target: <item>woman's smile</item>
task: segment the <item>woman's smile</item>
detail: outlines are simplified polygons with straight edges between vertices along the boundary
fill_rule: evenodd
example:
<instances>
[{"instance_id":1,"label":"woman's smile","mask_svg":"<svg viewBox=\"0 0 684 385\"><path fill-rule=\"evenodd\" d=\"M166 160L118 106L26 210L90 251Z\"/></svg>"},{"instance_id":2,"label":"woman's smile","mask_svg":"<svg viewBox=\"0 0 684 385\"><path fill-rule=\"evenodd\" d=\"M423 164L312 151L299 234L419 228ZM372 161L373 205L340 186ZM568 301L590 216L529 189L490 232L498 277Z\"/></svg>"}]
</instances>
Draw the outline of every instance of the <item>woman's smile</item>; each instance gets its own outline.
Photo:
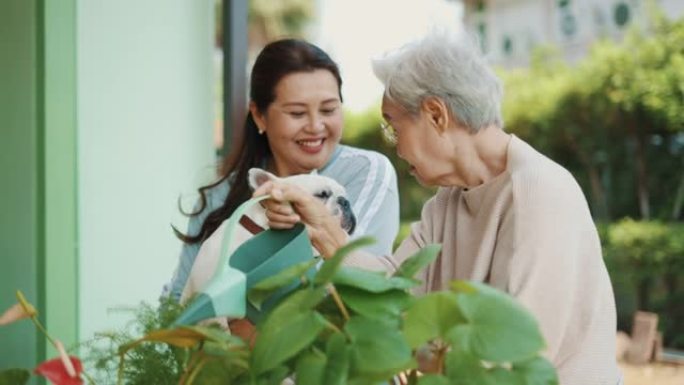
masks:
<instances>
[{"instance_id":1,"label":"woman's smile","mask_svg":"<svg viewBox=\"0 0 684 385\"><path fill-rule=\"evenodd\" d=\"M312 154L316 154L323 150L326 138L315 138L311 139L307 139L299 140L295 141L301 150L307 153Z\"/></svg>"}]
</instances>

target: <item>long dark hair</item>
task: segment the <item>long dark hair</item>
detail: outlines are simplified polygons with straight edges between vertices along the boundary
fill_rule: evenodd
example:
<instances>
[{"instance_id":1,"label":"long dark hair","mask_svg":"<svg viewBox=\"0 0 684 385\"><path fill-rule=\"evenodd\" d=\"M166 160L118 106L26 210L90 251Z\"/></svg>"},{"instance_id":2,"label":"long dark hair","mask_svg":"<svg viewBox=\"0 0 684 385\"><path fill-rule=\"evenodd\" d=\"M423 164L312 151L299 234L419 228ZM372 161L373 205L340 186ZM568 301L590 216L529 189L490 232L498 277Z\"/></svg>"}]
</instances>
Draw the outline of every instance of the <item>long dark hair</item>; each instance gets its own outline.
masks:
<instances>
[{"instance_id":1,"label":"long dark hair","mask_svg":"<svg viewBox=\"0 0 684 385\"><path fill-rule=\"evenodd\" d=\"M183 234L174 227L175 234L187 244L195 244L208 238L235 210L238 206L250 198L251 192L247 182L248 170L253 167L262 167L273 157L266 135L260 135L252 114L248 112L241 141L225 159L221 167L221 176L218 181L198 189L200 196L200 204L195 212L190 213L180 212L191 217L199 215L207 206L207 191L217 186L228 179L231 184L229 193L223 205L209 214L204 221L198 234ZM310 72L321 69L329 71L337 81L340 99L342 100L341 89L342 81L337 64L320 48L303 40L291 39L283 39L268 44L259 54L252 69L250 81L250 99L263 114L276 98L275 89L279 81L287 75L299 72Z\"/></svg>"}]
</instances>

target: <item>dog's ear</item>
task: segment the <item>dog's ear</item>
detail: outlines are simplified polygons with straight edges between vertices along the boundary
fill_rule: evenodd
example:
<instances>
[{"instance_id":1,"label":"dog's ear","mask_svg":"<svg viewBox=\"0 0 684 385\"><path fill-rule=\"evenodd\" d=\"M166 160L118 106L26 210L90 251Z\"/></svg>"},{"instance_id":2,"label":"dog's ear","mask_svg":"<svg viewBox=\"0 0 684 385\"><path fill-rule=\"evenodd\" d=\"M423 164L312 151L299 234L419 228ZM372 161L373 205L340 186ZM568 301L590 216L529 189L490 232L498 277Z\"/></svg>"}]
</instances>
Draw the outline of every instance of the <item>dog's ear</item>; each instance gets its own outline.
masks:
<instances>
[{"instance_id":1,"label":"dog's ear","mask_svg":"<svg viewBox=\"0 0 684 385\"><path fill-rule=\"evenodd\" d=\"M251 188L255 190L260 186L269 181L277 180L278 178L273 174L269 172L259 168L251 168L248 172L248 181Z\"/></svg>"}]
</instances>

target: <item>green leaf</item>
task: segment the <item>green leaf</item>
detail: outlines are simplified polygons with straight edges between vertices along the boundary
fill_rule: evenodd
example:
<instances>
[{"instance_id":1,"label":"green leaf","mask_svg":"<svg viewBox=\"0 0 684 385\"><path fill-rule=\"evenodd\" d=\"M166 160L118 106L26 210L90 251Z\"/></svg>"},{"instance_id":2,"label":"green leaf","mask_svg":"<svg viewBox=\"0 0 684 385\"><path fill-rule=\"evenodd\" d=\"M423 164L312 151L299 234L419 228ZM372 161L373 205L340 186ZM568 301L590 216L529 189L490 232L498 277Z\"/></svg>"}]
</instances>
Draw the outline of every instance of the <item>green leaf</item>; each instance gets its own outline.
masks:
<instances>
[{"instance_id":1,"label":"green leaf","mask_svg":"<svg viewBox=\"0 0 684 385\"><path fill-rule=\"evenodd\" d=\"M298 358L296 368L296 377L298 385L321 385L326 384L323 380L324 373L327 361L326 356L319 353L311 352L307 352Z\"/></svg>"},{"instance_id":2,"label":"green leaf","mask_svg":"<svg viewBox=\"0 0 684 385\"><path fill-rule=\"evenodd\" d=\"M445 376L433 374L428 374L418 378L417 385L450 385L449 379Z\"/></svg>"},{"instance_id":3,"label":"green leaf","mask_svg":"<svg viewBox=\"0 0 684 385\"><path fill-rule=\"evenodd\" d=\"M381 293L371 293L351 287L339 286L338 291L344 303L356 313L365 317L379 320L392 325L398 326L401 320L401 314L411 300L411 296L406 291L400 290L392 290Z\"/></svg>"},{"instance_id":4,"label":"green leaf","mask_svg":"<svg viewBox=\"0 0 684 385\"><path fill-rule=\"evenodd\" d=\"M310 310L314 308L325 299L327 293L325 287L318 287L314 288L306 287L296 291L280 302L276 308L271 311L261 325L257 325L259 329L273 327L269 325L277 325L288 320L293 316Z\"/></svg>"},{"instance_id":5,"label":"green leaf","mask_svg":"<svg viewBox=\"0 0 684 385\"><path fill-rule=\"evenodd\" d=\"M287 366L281 365L272 370L264 376L262 376L264 385L282 385L282 383L287 377L290 372Z\"/></svg>"},{"instance_id":6,"label":"green leaf","mask_svg":"<svg viewBox=\"0 0 684 385\"><path fill-rule=\"evenodd\" d=\"M241 376L246 376L248 370L243 366L239 366L234 362L222 358L218 358L207 359L197 374L192 384L215 385L235 384L234 378ZM173 381L157 381L153 373L148 373L147 382L140 380L132 382L124 381L125 384L175 384L179 382L179 378ZM148 368L141 367L142 371ZM171 369L167 367L167 370Z\"/></svg>"},{"instance_id":7,"label":"green leaf","mask_svg":"<svg viewBox=\"0 0 684 385\"><path fill-rule=\"evenodd\" d=\"M419 284L419 281L412 279L401 277L386 277L383 272L374 272L357 268L349 267L341 267L333 277L332 281L336 286L340 285L354 287L366 291L376 293L384 292L394 289L409 289Z\"/></svg>"},{"instance_id":8,"label":"green leaf","mask_svg":"<svg viewBox=\"0 0 684 385\"><path fill-rule=\"evenodd\" d=\"M530 360L515 364L509 367L493 366L493 364L484 365L481 360L469 353L464 351L454 350L447 354L446 361L446 369L447 375L452 382L461 384L486 385L497 385L501 384L522 385L558 385L558 381L554 367L546 360L540 357L536 357Z\"/></svg>"},{"instance_id":9,"label":"green leaf","mask_svg":"<svg viewBox=\"0 0 684 385\"><path fill-rule=\"evenodd\" d=\"M217 343L236 345L244 345L244 341L240 338L230 334L223 330L216 327L210 327L195 325L183 325L182 328L190 330L200 334L204 336L206 341L213 341Z\"/></svg>"},{"instance_id":10,"label":"green leaf","mask_svg":"<svg viewBox=\"0 0 684 385\"><path fill-rule=\"evenodd\" d=\"M311 344L328 323L319 313L310 310L294 314L288 318L278 318L279 322L271 322L269 317L257 337L252 356L252 371L258 375L277 367Z\"/></svg>"},{"instance_id":11,"label":"green leaf","mask_svg":"<svg viewBox=\"0 0 684 385\"><path fill-rule=\"evenodd\" d=\"M555 368L553 366L549 361L542 357L536 357L530 360L513 364L512 371L525 385L556 385L559 383Z\"/></svg>"},{"instance_id":12,"label":"green leaf","mask_svg":"<svg viewBox=\"0 0 684 385\"><path fill-rule=\"evenodd\" d=\"M388 327L384 324L371 319L360 317L352 317L345 326L345 330L352 342L351 347L352 367L353 371L375 380L387 379L403 370L415 366L415 362L412 357L411 350L399 331Z\"/></svg>"},{"instance_id":13,"label":"green leaf","mask_svg":"<svg viewBox=\"0 0 684 385\"><path fill-rule=\"evenodd\" d=\"M487 385L516 384L506 381L502 382L498 382L496 378L484 367L479 359L468 352L457 350L453 350L446 354L445 360L446 374L451 383L467 385Z\"/></svg>"},{"instance_id":14,"label":"green leaf","mask_svg":"<svg viewBox=\"0 0 684 385\"><path fill-rule=\"evenodd\" d=\"M317 260L311 260L296 264L285 269L276 274L258 282L251 288L248 294L248 299L256 308L260 310L263 302L271 296L276 291L283 287L291 284L302 276L317 263Z\"/></svg>"},{"instance_id":15,"label":"green leaf","mask_svg":"<svg viewBox=\"0 0 684 385\"><path fill-rule=\"evenodd\" d=\"M457 325L448 333L447 340L457 347L485 360L499 363L523 361L534 357L545 345L537 323L533 316L510 296L484 284L471 282L469 283L459 282L451 286L456 292L458 307L462 316L466 319L466 323Z\"/></svg>"},{"instance_id":16,"label":"green leaf","mask_svg":"<svg viewBox=\"0 0 684 385\"><path fill-rule=\"evenodd\" d=\"M22 385L27 383L30 377L30 372L27 370L14 368L0 371L0 385Z\"/></svg>"},{"instance_id":17,"label":"green leaf","mask_svg":"<svg viewBox=\"0 0 684 385\"><path fill-rule=\"evenodd\" d=\"M203 345L201 350L203 354L219 358L224 366L231 365L241 369L248 369L248 363L249 351L246 346L237 347L233 345L228 345L212 341L206 341Z\"/></svg>"},{"instance_id":18,"label":"green leaf","mask_svg":"<svg viewBox=\"0 0 684 385\"><path fill-rule=\"evenodd\" d=\"M343 334L339 333L335 333L329 337L326 347L327 362L325 370L323 385L346 385L348 376L350 360L350 349Z\"/></svg>"},{"instance_id":19,"label":"green leaf","mask_svg":"<svg viewBox=\"0 0 684 385\"><path fill-rule=\"evenodd\" d=\"M119 346L119 354L123 354L129 350L137 346L143 342L162 342L174 346L184 348L191 348L197 346L200 342L206 340L206 335L189 327L182 326L172 329L166 329L154 330L138 340Z\"/></svg>"},{"instance_id":20,"label":"green leaf","mask_svg":"<svg viewBox=\"0 0 684 385\"><path fill-rule=\"evenodd\" d=\"M404 261L401 265L399 269L395 272L394 276L398 277L413 278L416 274L434 261L437 257L441 249L441 245L435 244L431 244L421 249L415 254Z\"/></svg>"},{"instance_id":21,"label":"green leaf","mask_svg":"<svg viewBox=\"0 0 684 385\"><path fill-rule=\"evenodd\" d=\"M459 309L456 294L449 292L433 292L422 297L414 302L405 314L403 332L409 344L412 348L416 348L431 340L439 337L444 338L453 327L465 321Z\"/></svg>"},{"instance_id":22,"label":"green leaf","mask_svg":"<svg viewBox=\"0 0 684 385\"><path fill-rule=\"evenodd\" d=\"M334 275L338 270L346 256L353 251L362 247L370 245L376 242L374 238L370 237L363 237L351 242L337 250L333 257L325 261L314 278L314 284L321 284L329 282Z\"/></svg>"}]
</instances>

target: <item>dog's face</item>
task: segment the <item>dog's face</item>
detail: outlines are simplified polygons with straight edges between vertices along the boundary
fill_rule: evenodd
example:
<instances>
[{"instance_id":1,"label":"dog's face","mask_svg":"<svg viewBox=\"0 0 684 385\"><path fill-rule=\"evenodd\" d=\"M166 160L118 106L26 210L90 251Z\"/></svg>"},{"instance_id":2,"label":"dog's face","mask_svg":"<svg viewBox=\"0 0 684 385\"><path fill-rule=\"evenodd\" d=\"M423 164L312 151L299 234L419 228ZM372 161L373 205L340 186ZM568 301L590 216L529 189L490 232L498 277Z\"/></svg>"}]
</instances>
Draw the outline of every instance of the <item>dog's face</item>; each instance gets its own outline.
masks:
<instances>
[{"instance_id":1,"label":"dog's face","mask_svg":"<svg viewBox=\"0 0 684 385\"><path fill-rule=\"evenodd\" d=\"M356 219L353 213L350 203L346 197L346 193L345 188L331 178L320 175L314 172L310 174L301 174L282 178L278 177L273 174L258 168L253 168L249 170L249 184L254 189L269 181L279 181L298 186L323 202L330 212L335 216L340 218L341 227L350 235L353 233L356 223Z\"/></svg>"}]
</instances>

